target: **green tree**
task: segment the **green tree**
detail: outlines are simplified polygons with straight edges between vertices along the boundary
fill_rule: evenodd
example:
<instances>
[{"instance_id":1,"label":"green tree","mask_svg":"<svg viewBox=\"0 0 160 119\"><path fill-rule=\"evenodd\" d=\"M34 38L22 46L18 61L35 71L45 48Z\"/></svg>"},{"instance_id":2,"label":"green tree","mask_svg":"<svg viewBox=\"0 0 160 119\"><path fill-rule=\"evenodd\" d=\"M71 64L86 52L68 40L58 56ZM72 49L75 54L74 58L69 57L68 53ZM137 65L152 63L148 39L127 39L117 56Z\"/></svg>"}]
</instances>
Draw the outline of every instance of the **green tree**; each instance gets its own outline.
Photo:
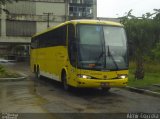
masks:
<instances>
[{"instance_id":1,"label":"green tree","mask_svg":"<svg viewBox=\"0 0 160 119\"><path fill-rule=\"evenodd\" d=\"M13 1L18 2L18 0L0 0L0 5L5 5L7 3L12 3Z\"/></svg>"},{"instance_id":2,"label":"green tree","mask_svg":"<svg viewBox=\"0 0 160 119\"><path fill-rule=\"evenodd\" d=\"M152 51L154 60L157 62L160 62L159 60L160 58L160 43L157 43L156 46Z\"/></svg>"},{"instance_id":3,"label":"green tree","mask_svg":"<svg viewBox=\"0 0 160 119\"><path fill-rule=\"evenodd\" d=\"M151 57L152 52L151 51L153 50L151 50L159 40L160 30L160 28L157 22L159 22L160 21L155 19L159 19L159 12L155 11L155 13L147 13L143 15L141 16L143 17L136 17L131 14L132 10L130 10L127 15L121 18L121 22L123 23L126 29L128 39L129 47L129 51L131 58L135 60L136 64L135 77L137 79L143 79L144 77L144 57L147 56ZM157 16L153 19L152 16L155 15Z\"/></svg>"}]
</instances>

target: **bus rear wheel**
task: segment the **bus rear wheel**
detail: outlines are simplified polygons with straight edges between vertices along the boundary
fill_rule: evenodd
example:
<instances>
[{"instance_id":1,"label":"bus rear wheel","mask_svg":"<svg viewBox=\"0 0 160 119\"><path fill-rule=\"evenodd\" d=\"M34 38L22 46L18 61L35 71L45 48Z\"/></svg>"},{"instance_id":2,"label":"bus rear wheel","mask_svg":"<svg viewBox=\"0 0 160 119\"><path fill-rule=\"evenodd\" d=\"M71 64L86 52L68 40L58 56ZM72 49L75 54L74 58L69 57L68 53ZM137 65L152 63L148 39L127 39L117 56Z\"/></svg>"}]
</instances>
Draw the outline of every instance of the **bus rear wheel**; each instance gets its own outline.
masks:
<instances>
[{"instance_id":1,"label":"bus rear wheel","mask_svg":"<svg viewBox=\"0 0 160 119\"><path fill-rule=\"evenodd\" d=\"M36 78L39 79L40 79L41 75L40 74L40 70L38 65L36 72L35 73Z\"/></svg>"}]
</instances>

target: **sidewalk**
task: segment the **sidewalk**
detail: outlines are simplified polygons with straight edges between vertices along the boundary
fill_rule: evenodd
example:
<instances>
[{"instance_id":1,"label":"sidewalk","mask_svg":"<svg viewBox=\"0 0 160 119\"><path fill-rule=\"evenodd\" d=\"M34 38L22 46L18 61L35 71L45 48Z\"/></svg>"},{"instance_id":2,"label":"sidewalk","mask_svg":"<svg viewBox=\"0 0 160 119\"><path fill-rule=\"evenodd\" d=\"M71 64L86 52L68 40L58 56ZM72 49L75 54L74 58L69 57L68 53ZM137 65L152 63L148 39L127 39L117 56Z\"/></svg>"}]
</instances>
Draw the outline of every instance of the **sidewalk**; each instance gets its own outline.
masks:
<instances>
[{"instance_id":1,"label":"sidewalk","mask_svg":"<svg viewBox=\"0 0 160 119\"><path fill-rule=\"evenodd\" d=\"M0 58L0 63L6 63L15 62L15 60L7 60L3 58Z\"/></svg>"},{"instance_id":2,"label":"sidewalk","mask_svg":"<svg viewBox=\"0 0 160 119\"><path fill-rule=\"evenodd\" d=\"M149 95L151 96L160 97L160 93L158 92L157 92L150 90L146 89L142 89L134 87L126 86L125 89L130 91L142 94ZM159 86L160 86L159 84L158 87ZM157 85L157 84L156 83L156 85ZM159 88L160 88L160 87L159 87Z\"/></svg>"},{"instance_id":3,"label":"sidewalk","mask_svg":"<svg viewBox=\"0 0 160 119\"><path fill-rule=\"evenodd\" d=\"M20 77L14 78L0 78L0 82L14 81L20 81L27 80L27 78L28 76L19 72L15 72L20 75Z\"/></svg>"},{"instance_id":4,"label":"sidewalk","mask_svg":"<svg viewBox=\"0 0 160 119\"><path fill-rule=\"evenodd\" d=\"M19 77L15 78L0 78L0 82L11 81L19 81L26 80L28 76L25 74L21 72L17 71L16 71L12 69L11 71L16 73L20 75ZM12 60L8 60L1 58L0 59L0 65L4 66L7 70L8 68L5 67L6 64L11 64L16 61ZM10 69L9 68L9 70L10 70Z\"/></svg>"},{"instance_id":5,"label":"sidewalk","mask_svg":"<svg viewBox=\"0 0 160 119\"><path fill-rule=\"evenodd\" d=\"M27 80L27 76L19 76L21 77L13 78L0 78L0 82L15 81L20 81Z\"/></svg>"}]
</instances>

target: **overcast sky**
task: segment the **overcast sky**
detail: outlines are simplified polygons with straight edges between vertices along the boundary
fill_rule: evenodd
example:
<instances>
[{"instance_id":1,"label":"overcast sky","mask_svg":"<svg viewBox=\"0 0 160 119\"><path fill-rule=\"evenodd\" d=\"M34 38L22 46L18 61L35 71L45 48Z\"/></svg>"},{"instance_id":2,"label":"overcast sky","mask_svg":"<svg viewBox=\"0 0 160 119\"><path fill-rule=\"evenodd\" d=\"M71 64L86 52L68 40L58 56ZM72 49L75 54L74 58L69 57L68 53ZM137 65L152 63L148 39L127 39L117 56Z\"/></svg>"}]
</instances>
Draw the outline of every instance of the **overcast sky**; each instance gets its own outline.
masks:
<instances>
[{"instance_id":1,"label":"overcast sky","mask_svg":"<svg viewBox=\"0 0 160 119\"><path fill-rule=\"evenodd\" d=\"M133 15L137 16L141 16L143 14L147 12L153 12L153 8L160 9L160 0L97 0L97 16L100 17L109 17L114 18L123 16L127 12L131 9L133 9Z\"/></svg>"}]
</instances>

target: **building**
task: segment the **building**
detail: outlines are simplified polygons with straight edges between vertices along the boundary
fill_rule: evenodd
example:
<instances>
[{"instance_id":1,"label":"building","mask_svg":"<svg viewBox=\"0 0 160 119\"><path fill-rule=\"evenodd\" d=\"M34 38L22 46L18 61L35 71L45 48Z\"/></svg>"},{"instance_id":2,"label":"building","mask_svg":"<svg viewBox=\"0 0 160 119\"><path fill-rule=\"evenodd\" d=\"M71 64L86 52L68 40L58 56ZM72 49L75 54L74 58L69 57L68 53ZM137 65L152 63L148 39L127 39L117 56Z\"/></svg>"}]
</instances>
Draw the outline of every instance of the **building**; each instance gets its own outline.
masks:
<instances>
[{"instance_id":1,"label":"building","mask_svg":"<svg viewBox=\"0 0 160 119\"><path fill-rule=\"evenodd\" d=\"M19 2L17 2L9 3L4 6L1 5L0 12L0 56L4 56L5 55L10 59L16 59L20 57L22 58L30 56L29 55L29 49L32 35L45 29L48 27L54 26L63 22L67 20L76 19L96 19L97 15L97 5L96 0L19 0Z\"/></svg>"}]
</instances>

